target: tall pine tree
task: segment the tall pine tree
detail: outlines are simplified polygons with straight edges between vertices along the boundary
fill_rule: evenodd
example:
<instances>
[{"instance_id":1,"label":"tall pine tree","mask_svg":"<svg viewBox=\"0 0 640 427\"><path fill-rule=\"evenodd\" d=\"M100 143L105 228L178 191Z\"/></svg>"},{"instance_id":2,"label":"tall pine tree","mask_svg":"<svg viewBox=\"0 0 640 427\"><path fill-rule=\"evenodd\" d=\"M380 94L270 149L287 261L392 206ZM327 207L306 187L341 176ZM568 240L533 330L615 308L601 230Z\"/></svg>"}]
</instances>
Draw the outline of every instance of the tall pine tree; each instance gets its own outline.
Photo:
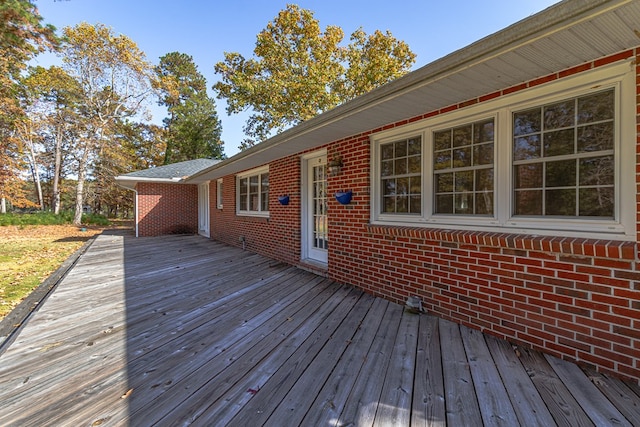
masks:
<instances>
[{"instance_id":1,"label":"tall pine tree","mask_svg":"<svg viewBox=\"0 0 640 427\"><path fill-rule=\"evenodd\" d=\"M217 115L214 100L208 96L206 89L206 79L198 70L191 56L178 52L171 52L160 58L160 62L156 69L158 77L158 86L161 96L160 105L166 106L169 116L163 120L167 132L166 139L167 144L164 161L164 165L172 163L200 158L223 158L223 144L221 140L221 123Z\"/></svg>"}]
</instances>

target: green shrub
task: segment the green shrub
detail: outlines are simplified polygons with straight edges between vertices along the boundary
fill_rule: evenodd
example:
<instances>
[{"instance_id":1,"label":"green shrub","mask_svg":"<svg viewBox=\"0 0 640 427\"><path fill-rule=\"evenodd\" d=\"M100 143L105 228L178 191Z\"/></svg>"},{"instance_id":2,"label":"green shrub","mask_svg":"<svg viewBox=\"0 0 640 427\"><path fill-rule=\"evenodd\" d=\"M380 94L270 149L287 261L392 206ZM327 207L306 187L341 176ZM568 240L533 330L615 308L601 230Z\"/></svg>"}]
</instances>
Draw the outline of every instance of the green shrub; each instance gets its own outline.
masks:
<instances>
[{"instance_id":1,"label":"green shrub","mask_svg":"<svg viewBox=\"0 0 640 427\"><path fill-rule=\"evenodd\" d=\"M53 225L72 224L74 215L72 211L64 211L57 215L51 212L17 213L12 213L0 214L0 226L17 225L17 226L36 225ZM82 223L88 225L108 226L111 222L103 215L91 213L92 214L83 214L82 219Z\"/></svg>"}]
</instances>

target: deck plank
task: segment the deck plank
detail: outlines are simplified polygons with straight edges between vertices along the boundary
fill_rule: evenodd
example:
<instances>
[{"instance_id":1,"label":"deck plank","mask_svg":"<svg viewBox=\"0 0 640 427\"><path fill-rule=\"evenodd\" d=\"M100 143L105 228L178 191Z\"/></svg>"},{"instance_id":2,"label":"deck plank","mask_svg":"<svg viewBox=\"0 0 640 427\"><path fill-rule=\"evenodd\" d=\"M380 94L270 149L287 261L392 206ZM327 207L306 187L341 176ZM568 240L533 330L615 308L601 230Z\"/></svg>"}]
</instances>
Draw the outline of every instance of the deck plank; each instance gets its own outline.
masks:
<instances>
[{"instance_id":1,"label":"deck plank","mask_svg":"<svg viewBox=\"0 0 640 427\"><path fill-rule=\"evenodd\" d=\"M384 314L390 302L377 298L363 320L356 329L356 334L339 362L332 372L302 421L300 425L311 425L315 426L332 425L338 418L354 385L359 373L362 369L367 358L370 353L377 332L381 325Z\"/></svg>"},{"instance_id":2,"label":"deck plank","mask_svg":"<svg viewBox=\"0 0 640 427\"><path fill-rule=\"evenodd\" d=\"M516 426L520 425L514 409L508 395L501 377L489 350L483 334L479 331L465 327L461 327L461 334L469 363L481 415L485 426Z\"/></svg>"},{"instance_id":3,"label":"deck plank","mask_svg":"<svg viewBox=\"0 0 640 427\"><path fill-rule=\"evenodd\" d=\"M547 426L551 426L555 424L554 420L550 412L535 386L524 368L511 344L505 341L491 336L487 336L486 341L513 406L515 412L521 425Z\"/></svg>"},{"instance_id":4,"label":"deck plank","mask_svg":"<svg viewBox=\"0 0 640 427\"><path fill-rule=\"evenodd\" d=\"M541 396L553 417L555 422L559 426L593 426L593 423L574 397L554 371L542 354L523 347L518 346L518 351L520 355L520 359Z\"/></svg>"},{"instance_id":5,"label":"deck plank","mask_svg":"<svg viewBox=\"0 0 640 427\"><path fill-rule=\"evenodd\" d=\"M620 380L595 371L590 369L585 369L589 379L602 393L606 395L609 400L626 418L633 426L640 426L640 396L636 395L631 389L628 384Z\"/></svg>"},{"instance_id":6,"label":"deck plank","mask_svg":"<svg viewBox=\"0 0 640 427\"><path fill-rule=\"evenodd\" d=\"M547 361L558 375L560 379L569 390L596 426L608 425L611 426L620 426L631 427L631 425L622 414L616 408L598 389L585 375L583 371L576 365L553 356L545 355Z\"/></svg>"},{"instance_id":7,"label":"deck plank","mask_svg":"<svg viewBox=\"0 0 640 427\"><path fill-rule=\"evenodd\" d=\"M438 317L425 315L420 317L416 362L411 420L411 427L442 426L446 418L444 381L442 367L442 360L438 321Z\"/></svg>"},{"instance_id":8,"label":"deck plank","mask_svg":"<svg viewBox=\"0 0 640 427\"><path fill-rule=\"evenodd\" d=\"M470 426L482 424L482 417L474 387L469 362L464 347L459 326L449 321L440 320L440 338L443 363L443 373L445 388L447 423L453 426L459 425Z\"/></svg>"},{"instance_id":9,"label":"deck plank","mask_svg":"<svg viewBox=\"0 0 640 427\"><path fill-rule=\"evenodd\" d=\"M419 315L404 310L390 357L391 359L384 377L384 383L374 421L374 426L402 425L410 425L411 409L418 337Z\"/></svg>"},{"instance_id":10,"label":"deck plank","mask_svg":"<svg viewBox=\"0 0 640 427\"><path fill-rule=\"evenodd\" d=\"M380 374L386 371L390 362L391 351L400 323L402 315L402 308L394 304L389 304L381 322L381 326L378 330L363 366L359 373L352 389L338 418L333 425L340 426L371 426L374 421L383 386L383 380L384 376Z\"/></svg>"},{"instance_id":11,"label":"deck plank","mask_svg":"<svg viewBox=\"0 0 640 427\"><path fill-rule=\"evenodd\" d=\"M197 236L168 236L141 239L105 234L97 237L0 356L0 425L76 426L81 425L121 426L174 425L288 425L365 426L380 425L421 426L495 425L636 425L640 424L640 386L554 360L430 315L408 315L401 306L262 256Z\"/></svg>"}]
</instances>

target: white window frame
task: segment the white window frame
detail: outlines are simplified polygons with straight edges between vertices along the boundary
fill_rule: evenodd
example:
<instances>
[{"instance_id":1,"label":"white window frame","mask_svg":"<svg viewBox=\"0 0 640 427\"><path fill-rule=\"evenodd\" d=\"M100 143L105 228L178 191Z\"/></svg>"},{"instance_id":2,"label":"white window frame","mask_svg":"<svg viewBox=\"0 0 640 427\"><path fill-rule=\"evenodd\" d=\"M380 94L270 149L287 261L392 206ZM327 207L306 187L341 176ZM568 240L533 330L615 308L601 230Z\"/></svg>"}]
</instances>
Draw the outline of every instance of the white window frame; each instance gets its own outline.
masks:
<instances>
[{"instance_id":1,"label":"white window frame","mask_svg":"<svg viewBox=\"0 0 640 427\"><path fill-rule=\"evenodd\" d=\"M217 209L223 209L223 179L221 178L216 180L216 203Z\"/></svg>"},{"instance_id":2,"label":"white window frame","mask_svg":"<svg viewBox=\"0 0 640 427\"><path fill-rule=\"evenodd\" d=\"M632 62L626 61L568 77L449 113L371 135L371 223L379 225L399 225L468 230L523 233L527 234L623 240L636 240L635 172L636 122L636 102L635 68ZM512 215L513 197L513 166L512 161L513 129L513 113L538 106L602 91L608 88L615 88L615 139L614 143L615 169L615 211L613 220L601 219L530 217L520 217ZM470 215L443 215L433 214L433 134L439 130L465 125L494 117L494 217ZM382 193L380 173L380 144L417 136L422 136L422 215L392 214L383 214L381 208Z\"/></svg>"},{"instance_id":3,"label":"white window frame","mask_svg":"<svg viewBox=\"0 0 640 427\"><path fill-rule=\"evenodd\" d=\"M240 216L269 217L269 211L262 210L262 194L261 190L262 186L262 174L269 174L269 167L265 166L247 171L241 174L236 175L236 215ZM258 210L240 210L240 180L250 178L258 175ZM247 199L247 207L249 207L249 202ZM268 200L267 202L267 208L268 206Z\"/></svg>"}]
</instances>

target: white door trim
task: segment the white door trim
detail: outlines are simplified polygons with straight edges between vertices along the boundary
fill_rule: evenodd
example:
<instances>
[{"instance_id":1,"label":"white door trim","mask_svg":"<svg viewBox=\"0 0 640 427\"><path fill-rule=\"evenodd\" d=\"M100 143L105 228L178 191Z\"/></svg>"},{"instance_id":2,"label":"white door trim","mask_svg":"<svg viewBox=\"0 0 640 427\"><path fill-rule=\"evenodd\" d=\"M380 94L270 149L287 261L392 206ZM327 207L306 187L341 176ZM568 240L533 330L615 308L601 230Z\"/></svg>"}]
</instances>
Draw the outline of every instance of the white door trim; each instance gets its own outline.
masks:
<instances>
[{"instance_id":1,"label":"white door trim","mask_svg":"<svg viewBox=\"0 0 640 427\"><path fill-rule=\"evenodd\" d=\"M210 236L210 224L209 201L209 187L210 181L198 185L198 232L199 234L209 238Z\"/></svg>"},{"instance_id":2,"label":"white door trim","mask_svg":"<svg viewBox=\"0 0 640 427\"><path fill-rule=\"evenodd\" d=\"M326 164L326 149L314 152L301 156L301 237L301 259L304 261L309 261L326 265L328 260L328 250L314 247L314 215L313 180L313 167L314 163Z\"/></svg>"}]
</instances>

